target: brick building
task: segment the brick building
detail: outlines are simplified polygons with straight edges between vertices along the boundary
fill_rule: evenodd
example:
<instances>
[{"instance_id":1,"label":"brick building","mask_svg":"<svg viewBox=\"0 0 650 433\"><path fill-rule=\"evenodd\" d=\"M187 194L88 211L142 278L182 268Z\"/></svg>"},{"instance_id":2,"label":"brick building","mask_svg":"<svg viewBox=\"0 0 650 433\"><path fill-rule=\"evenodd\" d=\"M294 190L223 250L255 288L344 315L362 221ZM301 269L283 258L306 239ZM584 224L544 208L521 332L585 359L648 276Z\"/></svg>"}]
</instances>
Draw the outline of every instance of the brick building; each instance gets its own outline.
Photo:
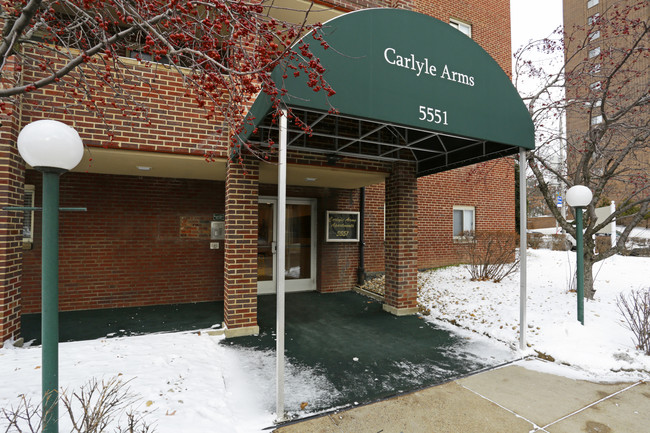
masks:
<instances>
[{"instance_id":1,"label":"brick building","mask_svg":"<svg viewBox=\"0 0 650 433\"><path fill-rule=\"evenodd\" d=\"M510 68L510 21L508 0L397 2L398 8L420 14L396 13L380 33L372 26L385 19L379 9L344 15L332 21L350 31L368 16L368 33L359 44L406 33L406 37L441 36L440 47L430 48L428 41L419 41L402 58L398 48L382 48L380 60L388 75L403 74L405 90L355 116L328 116L319 139L290 134L287 179L287 291L348 291L356 284L359 270L387 273L386 311L407 315L416 309L416 270L457 262L453 238L465 230L514 230L514 171L512 158L498 158L518 152L518 146L532 147L532 124L508 79ZM243 154L243 162L228 163L227 135L215 133L224 125L206 119L201 108L184 92L180 78L171 68L128 61L132 73L150 77L152 88L133 88L133 99L148 107L150 124L125 122L109 144L92 113L81 110L48 116L75 127L86 145L86 154L79 167L61 177L61 206L86 206L87 213L61 213L59 307L63 311L224 300L225 323L234 336L257 332L257 294L274 293L274 221L277 210L277 167ZM41 223L38 214L4 212L1 217L0 306L0 341L19 337L21 315L40 312ZM23 164L15 145L21 127L42 117L34 100L56 104L67 97L54 86L25 96L21 105L5 111L0 129L1 206L40 205L41 174ZM482 72L460 74L447 100L467 122L444 132L434 119L434 110L417 102L413 116L430 124L418 127L369 112L389 107L388 116L403 116L402 100L419 96L414 77L415 58L423 49L455 61L467 71L475 67ZM337 216L363 218L363 253L358 238L328 234ZM334 2L321 5L329 18L368 7L396 6L395 2ZM355 104L359 82L350 81L349 98L340 104ZM355 152L338 147L342 139L359 145ZM268 118L260 117L260 131L272 131ZM307 119L319 110L297 106ZM398 24L413 21L427 27L410 29ZM513 113L501 111L501 103L514 103ZM244 139L263 141L263 133L254 133ZM398 64L412 55L411 69ZM438 77L453 76L439 65ZM470 107L465 92L476 91ZM206 163L205 152L212 152L213 160ZM469 52L481 58L463 58ZM448 46L464 50L451 53ZM347 91L336 90L344 99ZM119 124L120 112L113 115Z\"/></svg>"},{"instance_id":2,"label":"brick building","mask_svg":"<svg viewBox=\"0 0 650 433\"><path fill-rule=\"evenodd\" d=\"M608 205L612 199L620 206L628 200L632 202L647 199L648 171L650 167L650 152L647 144L649 115L646 101L631 109L632 102L647 96L650 79L650 59L647 53L647 33L643 36L648 21L650 4L646 1L634 0L563 0L563 21L568 40L565 53L567 68L571 75L565 86L568 101L575 102L567 109L566 124L568 149L567 162L569 173L575 173L584 148L595 148L594 155L586 168L593 180L590 187L601 189L599 206ZM598 185L601 175L609 169L609 159L618 159L625 148L636 148L627 154L615 176L604 186ZM631 50L632 45L639 36L642 40L637 50ZM602 138L588 132L603 129ZM619 110L630 111L628 115L620 116ZM639 142L630 144L634 139Z\"/></svg>"}]
</instances>

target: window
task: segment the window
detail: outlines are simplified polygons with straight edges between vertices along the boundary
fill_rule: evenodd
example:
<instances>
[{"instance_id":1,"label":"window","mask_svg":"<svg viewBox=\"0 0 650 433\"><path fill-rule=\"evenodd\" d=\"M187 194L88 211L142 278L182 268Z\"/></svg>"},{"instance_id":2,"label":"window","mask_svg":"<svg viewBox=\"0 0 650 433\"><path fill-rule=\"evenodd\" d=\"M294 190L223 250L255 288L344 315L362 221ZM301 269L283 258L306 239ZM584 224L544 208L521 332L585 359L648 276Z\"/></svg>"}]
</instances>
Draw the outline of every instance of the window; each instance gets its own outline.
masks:
<instances>
[{"instance_id":1,"label":"window","mask_svg":"<svg viewBox=\"0 0 650 433\"><path fill-rule=\"evenodd\" d=\"M588 58L593 58L599 55L600 55L601 49L600 47L597 47L589 51L588 56L590 57Z\"/></svg>"},{"instance_id":2,"label":"window","mask_svg":"<svg viewBox=\"0 0 650 433\"><path fill-rule=\"evenodd\" d=\"M450 19L450 25L455 28L457 29L466 35L471 38L472 37L471 32L472 27L470 24L460 21L452 19Z\"/></svg>"},{"instance_id":3,"label":"window","mask_svg":"<svg viewBox=\"0 0 650 433\"><path fill-rule=\"evenodd\" d=\"M603 122L603 117L602 115L599 115L592 117L591 122L591 126L599 124Z\"/></svg>"},{"instance_id":4,"label":"window","mask_svg":"<svg viewBox=\"0 0 650 433\"><path fill-rule=\"evenodd\" d=\"M599 0L588 0L587 4L587 8L590 8L598 4L599 4Z\"/></svg>"},{"instance_id":5,"label":"window","mask_svg":"<svg viewBox=\"0 0 650 433\"><path fill-rule=\"evenodd\" d=\"M592 75L596 75L601 72L602 67L603 66L599 63L597 63L593 65L589 73Z\"/></svg>"},{"instance_id":6,"label":"window","mask_svg":"<svg viewBox=\"0 0 650 433\"><path fill-rule=\"evenodd\" d=\"M588 25L592 26L592 25L596 24L600 15L599 13L595 13L588 18Z\"/></svg>"},{"instance_id":7,"label":"window","mask_svg":"<svg viewBox=\"0 0 650 433\"><path fill-rule=\"evenodd\" d=\"M34 211L24 211L23 216L23 242L33 242ZM35 189L34 185L25 185L24 192L24 207L34 207L34 197Z\"/></svg>"},{"instance_id":8,"label":"window","mask_svg":"<svg viewBox=\"0 0 650 433\"><path fill-rule=\"evenodd\" d=\"M475 229L475 208L467 206L453 206L453 238L460 238L466 236L472 236Z\"/></svg>"},{"instance_id":9,"label":"window","mask_svg":"<svg viewBox=\"0 0 650 433\"><path fill-rule=\"evenodd\" d=\"M602 89L602 83L599 81L596 82L592 83L591 82L590 86L589 86L592 91L598 91Z\"/></svg>"},{"instance_id":10,"label":"window","mask_svg":"<svg viewBox=\"0 0 650 433\"><path fill-rule=\"evenodd\" d=\"M600 30L597 30L589 35L589 40L592 41L596 40L596 39L600 38L601 34Z\"/></svg>"}]
</instances>

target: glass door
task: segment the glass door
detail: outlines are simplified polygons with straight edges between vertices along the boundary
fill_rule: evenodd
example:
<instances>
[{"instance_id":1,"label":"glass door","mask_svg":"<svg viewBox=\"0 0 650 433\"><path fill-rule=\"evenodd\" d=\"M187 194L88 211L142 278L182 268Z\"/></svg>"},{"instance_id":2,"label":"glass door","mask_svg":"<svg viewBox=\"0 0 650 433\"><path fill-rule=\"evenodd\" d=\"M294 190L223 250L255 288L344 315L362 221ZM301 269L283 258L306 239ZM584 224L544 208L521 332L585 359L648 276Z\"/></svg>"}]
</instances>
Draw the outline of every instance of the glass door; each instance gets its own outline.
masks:
<instances>
[{"instance_id":1,"label":"glass door","mask_svg":"<svg viewBox=\"0 0 650 433\"><path fill-rule=\"evenodd\" d=\"M305 199L287 198L286 219L285 278L285 288L286 292L316 290L316 199ZM258 219L258 294L276 293L276 274L277 237L275 231L275 220L277 216L277 198L259 197Z\"/></svg>"}]
</instances>

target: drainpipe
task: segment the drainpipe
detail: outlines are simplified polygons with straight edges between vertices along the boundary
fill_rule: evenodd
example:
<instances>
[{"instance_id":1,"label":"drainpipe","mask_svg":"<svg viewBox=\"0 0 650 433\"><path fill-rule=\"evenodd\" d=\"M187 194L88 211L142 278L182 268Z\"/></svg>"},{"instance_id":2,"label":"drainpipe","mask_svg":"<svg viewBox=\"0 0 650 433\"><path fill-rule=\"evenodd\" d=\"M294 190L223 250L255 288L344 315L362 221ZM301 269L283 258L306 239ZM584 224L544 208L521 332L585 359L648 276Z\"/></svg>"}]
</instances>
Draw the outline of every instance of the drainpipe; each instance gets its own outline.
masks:
<instances>
[{"instance_id":1,"label":"drainpipe","mask_svg":"<svg viewBox=\"0 0 650 433\"><path fill-rule=\"evenodd\" d=\"M360 214L359 231L360 229L359 238L359 264L357 274L357 282L360 286L364 284L366 278L365 269L365 254L364 231L365 209L365 187L360 187Z\"/></svg>"}]
</instances>

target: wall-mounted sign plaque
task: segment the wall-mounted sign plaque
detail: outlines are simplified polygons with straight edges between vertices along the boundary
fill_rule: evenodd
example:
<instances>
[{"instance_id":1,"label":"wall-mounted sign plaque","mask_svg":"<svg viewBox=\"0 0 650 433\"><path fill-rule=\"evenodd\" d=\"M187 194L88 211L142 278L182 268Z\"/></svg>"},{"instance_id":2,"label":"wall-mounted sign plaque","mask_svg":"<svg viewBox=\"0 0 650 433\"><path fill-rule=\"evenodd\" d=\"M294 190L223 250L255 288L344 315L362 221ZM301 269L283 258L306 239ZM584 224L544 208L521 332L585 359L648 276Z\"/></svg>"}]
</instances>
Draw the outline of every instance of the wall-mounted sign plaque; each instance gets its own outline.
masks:
<instances>
[{"instance_id":1,"label":"wall-mounted sign plaque","mask_svg":"<svg viewBox=\"0 0 650 433\"><path fill-rule=\"evenodd\" d=\"M327 211L326 240L328 242L359 242L359 212L337 211Z\"/></svg>"}]
</instances>

